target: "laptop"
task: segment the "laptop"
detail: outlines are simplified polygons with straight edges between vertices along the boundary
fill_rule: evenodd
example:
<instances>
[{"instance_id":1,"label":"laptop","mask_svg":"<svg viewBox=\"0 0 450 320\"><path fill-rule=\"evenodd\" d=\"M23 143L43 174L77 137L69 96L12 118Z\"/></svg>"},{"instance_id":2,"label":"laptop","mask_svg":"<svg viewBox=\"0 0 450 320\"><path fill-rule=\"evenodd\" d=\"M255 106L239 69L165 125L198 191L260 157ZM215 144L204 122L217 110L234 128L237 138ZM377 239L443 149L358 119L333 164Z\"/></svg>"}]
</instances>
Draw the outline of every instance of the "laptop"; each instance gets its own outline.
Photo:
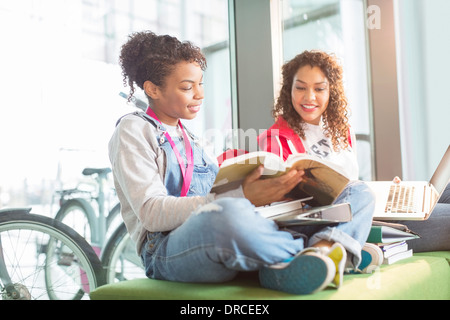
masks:
<instances>
[{"instance_id":1,"label":"laptop","mask_svg":"<svg viewBox=\"0 0 450 320\"><path fill-rule=\"evenodd\" d=\"M450 144L448 148L429 182L423 181L402 181L398 184L391 181L372 181L366 182L376 196L376 201L373 219L376 220L427 220L450 180Z\"/></svg>"}]
</instances>

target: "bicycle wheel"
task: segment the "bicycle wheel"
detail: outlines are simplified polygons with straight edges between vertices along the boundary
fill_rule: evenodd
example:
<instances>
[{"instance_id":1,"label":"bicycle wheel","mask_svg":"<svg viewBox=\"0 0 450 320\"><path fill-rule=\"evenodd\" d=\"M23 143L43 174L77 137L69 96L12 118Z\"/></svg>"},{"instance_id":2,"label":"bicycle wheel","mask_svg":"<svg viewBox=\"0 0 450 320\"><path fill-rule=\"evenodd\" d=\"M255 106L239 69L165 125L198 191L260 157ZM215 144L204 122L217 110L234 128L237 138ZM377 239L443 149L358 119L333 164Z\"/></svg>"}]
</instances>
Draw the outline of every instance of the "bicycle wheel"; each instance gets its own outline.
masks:
<instances>
[{"instance_id":1,"label":"bicycle wheel","mask_svg":"<svg viewBox=\"0 0 450 320\"><path fill-rule=\"evenodd\" d=\"M11 283L22 292L22 299L62 299L66 300L77 299L88 299L90 291L105 283L103 270L96 254L87 242L73 230L60 222L44 216L28 213L9 211L0 213L0 230L1 248L7 272L11 279ZM0 299L11 299L5 291L0 294Z\"/></svg>"},{"instance_id":2,"label":"bicycle wheel","mask_svg":"<svg viewBox=\"0 0 450 320\"><path fill-rule=\"evenodd\" d=\"M103 267L105 270L105 275L106 283L112 283L137 278L141 278L145 276L144 269L141 259L137 253L135 243L131 239L124 223L122 223L115 231L109 239L102 252L101 259Z\"/></svg>"},{"instance_id":3,"label":"bicycle wheel","mask_svg":"<svg viewBox=\"0 0 450 320\"><path fill-rule=\"evenodd\" d=\"M58 211L55 217L55 219L62 222L67 225L74 230L83 237L90 244L99 244L99 235L95 232L96 228L96 220L97 218L93 209L89 202L84 199L78 198L70 199L65 202Z\"/></svg>"}]
</instances>

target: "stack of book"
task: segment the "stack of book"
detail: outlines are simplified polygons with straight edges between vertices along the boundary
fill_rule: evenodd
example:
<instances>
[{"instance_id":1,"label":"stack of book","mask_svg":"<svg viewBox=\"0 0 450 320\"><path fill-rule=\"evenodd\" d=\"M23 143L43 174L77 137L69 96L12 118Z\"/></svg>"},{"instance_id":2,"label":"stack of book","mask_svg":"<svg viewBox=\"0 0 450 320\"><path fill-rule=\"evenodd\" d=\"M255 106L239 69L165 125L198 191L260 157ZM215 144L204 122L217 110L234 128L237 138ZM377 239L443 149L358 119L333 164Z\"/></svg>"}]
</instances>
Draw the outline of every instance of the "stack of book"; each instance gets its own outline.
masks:
<instances>
[{"instance_id":1,"label":"stack of book","mask_svg":"<svg viewBox=\"0 0 450 320\"><path fill-rule=\"evenodd\" d=\"M383 264L389 265L412 256L413 254L413 250L409 249L407 241L410 240L420 238L420 236L410 230L405 226L400 224L384 223L374 221L367 242L375 244L379 246L383 253Z\"/></svg>"},{"instance_id":2,"label":"stack of book","mask_svg":"<svg viewBox=\"0 0 450 320\"><path fill-rule=\"evenodd\" d=\"M412 256L413 254L413 249L408 249L408 245L406 241L402 241L400 242L396 242L388 244L380 245L380 247L383 253L383 264L387 264L388 265L407 258Z\"/></svg>"}]
</instances>

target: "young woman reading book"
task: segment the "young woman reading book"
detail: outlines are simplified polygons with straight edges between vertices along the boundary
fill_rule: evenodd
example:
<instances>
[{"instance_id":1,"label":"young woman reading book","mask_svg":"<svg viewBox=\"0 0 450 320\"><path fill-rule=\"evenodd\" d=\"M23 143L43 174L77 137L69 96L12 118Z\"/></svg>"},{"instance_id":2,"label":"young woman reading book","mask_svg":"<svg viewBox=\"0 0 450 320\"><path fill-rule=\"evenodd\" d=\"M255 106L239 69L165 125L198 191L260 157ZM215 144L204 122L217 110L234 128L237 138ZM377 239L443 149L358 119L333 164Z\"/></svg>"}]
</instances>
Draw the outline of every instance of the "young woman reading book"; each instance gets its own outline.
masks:
<instances>
[{"instance_id":1,"label":"young woman reading book","mask_svg":"<svg viewBox=\"0 0 450 320\"><path fill-rule=\"evenodd\" d=\"M146 274L149 278L188 282L221 282L231 280L241 271L259 271L262 286L297 294L313 293L324 288L334 281L336 285L340 285L342 264L345 260L345 250L338 244L325 252L316 248L308 248L316 243L307 243L304 237L294 237L292 233L280 230L274 222L264 218L255 211L255 207L286 199L285 195L302 179L303 172L294 170L282 176L272 179L260 179L262 168L258 168L248 176L240 187L220 195L209 192L219 168L213 159L207 156L196 137L182 124L182 120L195 118L202 106L203 94L203 72L206 67L206 61L200 49L188 42L181 42L172 36L160 36L150 32L140 32L132 35L122 47L120 59L124 80L130 87L131 97L137 86L145 92L149 105L147 111L125 115L118 123L109 144L109 153L117 194L120 200L123 219L144 263ZM356 208L357 219L335 232L330 230L317 234L317 238L341 243L348 248L353 248L355 266L359 264L360 256L359 242L354 239L354 235L366 236L371 218L372 197L368 194L360 200L361 209ZM277 282L281 276L285 279L282 283ZM344 194L343 201L352 196Z\"/></svg>"},{"instance_id":2,"label":"young woman reading book","mask_svg":"<svg viewBox=\"0 0 450 320\"><path fill-rule=\"evenodd\" d=\"M345 242L341 241L347 251L354 260L354 265L358 266L361 256L361 251L364 246L363 254L368 258L358 267L367 270L369 263L376 265L381 264L381 253L377 247L366 243L372 220L373 207L365 202L366 198L373 198L369 189L362 181L358 181L358 165L354 147L352 143L355 139L347 118L348 108L343 86L343 73L342 68L334 57L321 51L305 51L283 65L282 72L282 84L279 96L273 111L275 122L269 129L258 137L260 148L265 151L272 152L286 159L289 155L297 153L306 153L317 156L340 166L350 182L334 203L345 202L350 203L353 215L353 222L323 229L309 238L309 245L319 243L330 246L336 240L323 234L332 235L341 234L351 241ZM310 228L296 227L296 231L301 234L308 234Z\"/></svg>"}]
</instances>

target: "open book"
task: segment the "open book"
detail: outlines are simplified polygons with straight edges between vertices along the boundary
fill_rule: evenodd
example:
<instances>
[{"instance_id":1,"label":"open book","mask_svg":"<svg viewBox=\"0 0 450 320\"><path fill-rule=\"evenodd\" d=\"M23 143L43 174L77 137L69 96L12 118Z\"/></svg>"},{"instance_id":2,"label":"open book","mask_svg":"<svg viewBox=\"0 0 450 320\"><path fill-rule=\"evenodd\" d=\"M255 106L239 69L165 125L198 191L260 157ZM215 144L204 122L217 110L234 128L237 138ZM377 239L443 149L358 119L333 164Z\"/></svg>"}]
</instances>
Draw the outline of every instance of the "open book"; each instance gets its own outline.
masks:
<instances>
[{"instance_id":1,"label":"open book","mask_svg":"<svg viewBox=\"0 0 450 320\"><path fill-rule=\"evenodd\" d=\"M268 178L277 177L286 173L293 168L305 171L303 179L286 197L294 199L314 198L307 204L323 206L331 204L343 190L349 181L344 175L342 169L334 164L321 159L317 157L305 154L296 154L290 155L286 161L275 154L263 151L256 151L225 160L222 164L214 182L211 192L216 193L221 193L238 187L242 182L246 176L256 169L259 165L264 164L263 178Z\"/></svg>"}]
</instances>

